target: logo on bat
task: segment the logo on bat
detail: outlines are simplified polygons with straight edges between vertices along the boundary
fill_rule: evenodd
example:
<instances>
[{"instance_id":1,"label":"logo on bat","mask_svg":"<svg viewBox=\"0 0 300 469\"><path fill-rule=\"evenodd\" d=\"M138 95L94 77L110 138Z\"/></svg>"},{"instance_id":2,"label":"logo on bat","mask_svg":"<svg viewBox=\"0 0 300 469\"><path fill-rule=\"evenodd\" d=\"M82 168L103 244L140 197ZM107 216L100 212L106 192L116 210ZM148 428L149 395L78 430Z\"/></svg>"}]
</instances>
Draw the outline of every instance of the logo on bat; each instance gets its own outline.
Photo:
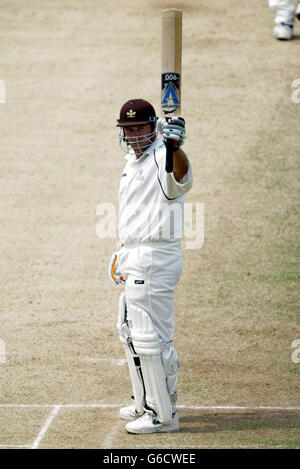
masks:
<instances>
[{"instance_id":1,"label":"logo on bat","mask_svg":"<svg viewBox=\"0 0 300 469\"><path fill-rule=\"evenodd\" d=\"M161 103L161 107L165 115L166 114L171 113L177 110L180 106L180 73L163 73L162 76L162 88Z\"/></svg>"},{"instance_id":2,"label":"logo on bat","mask_svg":"<svg viewBox=\"0 0 300 469\"><path fill-rule=\"evenodd\" d=\"M179 101L174 87L171 82L169 85L168 84L167 89L165 92L164 97L162 101L162 104L165 105L169 104L169 100L170 102L171 98L174 105L178 105L179 103Z\"/></svg>"}]
</instances>

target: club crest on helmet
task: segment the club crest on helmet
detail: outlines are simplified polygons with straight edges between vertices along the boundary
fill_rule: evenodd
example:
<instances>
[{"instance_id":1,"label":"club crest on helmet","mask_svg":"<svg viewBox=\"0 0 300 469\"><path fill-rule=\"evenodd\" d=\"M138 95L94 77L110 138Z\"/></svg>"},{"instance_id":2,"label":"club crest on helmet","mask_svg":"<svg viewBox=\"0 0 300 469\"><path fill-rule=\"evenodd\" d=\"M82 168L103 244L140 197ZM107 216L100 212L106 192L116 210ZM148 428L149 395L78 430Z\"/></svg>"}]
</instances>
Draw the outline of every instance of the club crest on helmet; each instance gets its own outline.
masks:
<instances>
[{"instance_id":1,"label":"club crest on helmet","mask_svg":"<svg viewBox=\"0 0 300 469\"><path fill-rule=\"evenodd\" d=\"M127 112L126 113L127 117L130 118L134 118L136 115L136 111L134 111L131 109Z\"/></svg>"}]
</instances>

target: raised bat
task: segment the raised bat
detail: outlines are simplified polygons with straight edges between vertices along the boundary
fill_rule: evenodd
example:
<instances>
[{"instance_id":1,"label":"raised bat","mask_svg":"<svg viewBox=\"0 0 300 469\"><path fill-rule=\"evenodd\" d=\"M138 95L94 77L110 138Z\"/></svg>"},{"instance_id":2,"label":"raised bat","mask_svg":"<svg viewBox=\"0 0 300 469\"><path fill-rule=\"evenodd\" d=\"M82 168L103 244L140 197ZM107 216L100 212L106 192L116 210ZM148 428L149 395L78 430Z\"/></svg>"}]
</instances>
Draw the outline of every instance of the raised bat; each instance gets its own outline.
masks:
<instances>
[{"instance_id":1,"label":"raised bat","mask_svg":"<svg viewBox=\"0 0 300 469\"><path fill-rule=\"evenodd\" d=\"M162 11L161 20L162 18L161 43L161 109L164 116L167 119L174 116L180 116L181 110L181 86L182 80L181 76L182 68L182 11L177 9L167 9ZM169 173L173 171L173 142L169 138L166 143L166 171Z\"/></svg>"}]
</instances>

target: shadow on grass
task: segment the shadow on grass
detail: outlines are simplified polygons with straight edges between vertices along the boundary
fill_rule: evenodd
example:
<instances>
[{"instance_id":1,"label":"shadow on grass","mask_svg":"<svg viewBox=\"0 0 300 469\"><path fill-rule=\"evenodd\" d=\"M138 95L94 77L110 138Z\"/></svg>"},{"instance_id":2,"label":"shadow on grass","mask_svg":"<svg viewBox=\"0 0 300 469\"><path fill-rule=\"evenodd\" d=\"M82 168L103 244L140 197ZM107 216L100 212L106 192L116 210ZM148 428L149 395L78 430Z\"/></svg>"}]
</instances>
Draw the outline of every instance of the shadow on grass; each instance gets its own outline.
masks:
<instances>
[{"instance_id":1,"label":"shadow on grass","mask_svg":"<svg viewBox=\"0 0 300 469\"><path fill-rule=\"evenodd\" d=\"M231 431L257 429L283 429L300 428L300 412L275 411L256 411L254 412L216 412L208 413L198 412L198 414L189 415L183 414L180 415L180 422L181 432L186 433L213 433L225 431Z\"/></svg>"}]
</instances>

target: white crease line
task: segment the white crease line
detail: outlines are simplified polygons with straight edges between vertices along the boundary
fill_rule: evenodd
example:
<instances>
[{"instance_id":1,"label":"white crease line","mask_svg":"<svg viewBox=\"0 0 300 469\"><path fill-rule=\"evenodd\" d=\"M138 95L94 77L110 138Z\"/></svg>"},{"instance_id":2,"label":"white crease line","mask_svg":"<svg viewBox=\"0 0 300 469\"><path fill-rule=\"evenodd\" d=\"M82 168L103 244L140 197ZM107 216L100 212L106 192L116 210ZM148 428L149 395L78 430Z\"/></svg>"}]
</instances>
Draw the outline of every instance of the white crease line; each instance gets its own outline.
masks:
<instances>
[{"instance_id":1,"label":"white crease line","mask_svg":"<svg viewBox=\"0 0 300 469\"><path fill-rule=\"evenodd\" d=\"M0 448L31 448L31 445L17 445L19 444L14 445L6 444L7 445L3 444L0 444Z\"/></svg>"},{"instance_id":2,"label":"white crease line","mask_svg":"<svg viewBox=\"0 0 300 469\"><path fill-rule=\"evenodd\" d=\"M213 406L198 405L177 405L177 409L202 410L218 410L216 409L225 410L273 410L300 410L300 406L245 406L217 405ZM47 408L49 407L54 408L58 407L59 408L119 408L124 404L120 403L121 404L0 404L0 408L10 408L8 407L17 408Z\"/></svg>"},{"instance_id":3,"label":"white crease line","mask_svg":"<svg viewBox=\"0 0 300 469\"><path fill-rule=\"evenodd\" d=\"M118 366L124 366L127 364L127 360L122 358L116 359L118 358L111 358L99 357L101 358L94 357L96 358L90 357L84 357L79 359L79 361L83 362L92 363L97 363L102 362L115 365Z\"/></svg>"},{"instance_id":4,"label":"white crease line","mask_svg":"<svg viewBox=\"0 0 300 469\"><path fill-rule=\"evenodd\" d=\"M179 409L202 410L218 410L216 409L225 410L300 410L300 406L291 406L287 407L277 406L232 406L228 405L220 406L222 405L212 406L205 406L183 405L177 405L178 410Z\"/></svg>"},{"instance_id":5,"label":"white crease line","mask_svg":"<svg viewBox=\"0 0 300 469\"><path fill-rule=\"evenodd\" d=\"M51 407L52 408L56 406L60 408L118 408L125 404L119 403L121 404L0 404L0 408L10 408L8 407L17 408L47 408Z\"/></svg>"},{"instance_id":6,"label":"white crease line","mask_svg":"<svg viewBox=\"0 0 300 469\"><path fill-rule=\"evenodd\" d=\"M61 405L61 407L68 408L118 408L122 407L123 404L122 403L120 404L67 404Z\"/></svg>"},{"instance_id":7,"label":"white crease line","mask_svg":"<svg viewBox=\"0 0 300 469\"><path fill-rule=\"evenodd\" d=\"M17 408L28 408L26 407L33 408L38 408L49 407L53 407L56 405L54 404L0 404L0 408L10 408L8 407Z\"/></svg>"},{"instance_id":8,"label":"white crease line","mask_svg":"<svg viewBox=\"0 0 300 469\"><path fill-rule=\"evenodd\" d=\"M40 443L44 437L53 420L57 414L61 407L60 405L55 405L50 413L47 418L37 437L34 442L31 448L32 449L36 449L38 448Z\"/></svg>"}]
</instances>

